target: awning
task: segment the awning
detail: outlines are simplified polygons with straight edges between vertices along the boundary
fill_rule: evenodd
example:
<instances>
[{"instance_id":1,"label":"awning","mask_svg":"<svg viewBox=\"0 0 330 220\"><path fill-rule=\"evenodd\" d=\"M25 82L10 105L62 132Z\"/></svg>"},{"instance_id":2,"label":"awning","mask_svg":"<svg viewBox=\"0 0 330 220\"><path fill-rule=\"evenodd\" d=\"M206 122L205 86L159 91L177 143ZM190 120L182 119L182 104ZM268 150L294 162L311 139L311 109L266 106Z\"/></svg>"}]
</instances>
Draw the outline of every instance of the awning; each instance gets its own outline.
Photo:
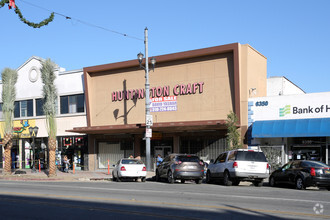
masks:
<instances>
[{"instance_id":1,"label":"awning","mask_svg":"<svg viewBox=\"0 0 330 220\"><path fill-rule=\"evenodd\" d=\"M255 138L279 137L325 137L330 136L330 118L316 118L314 119L306 119L284 120L279 120L259 121L255 121L252 126L252 137Z\"/></svg>"}]
</instances>

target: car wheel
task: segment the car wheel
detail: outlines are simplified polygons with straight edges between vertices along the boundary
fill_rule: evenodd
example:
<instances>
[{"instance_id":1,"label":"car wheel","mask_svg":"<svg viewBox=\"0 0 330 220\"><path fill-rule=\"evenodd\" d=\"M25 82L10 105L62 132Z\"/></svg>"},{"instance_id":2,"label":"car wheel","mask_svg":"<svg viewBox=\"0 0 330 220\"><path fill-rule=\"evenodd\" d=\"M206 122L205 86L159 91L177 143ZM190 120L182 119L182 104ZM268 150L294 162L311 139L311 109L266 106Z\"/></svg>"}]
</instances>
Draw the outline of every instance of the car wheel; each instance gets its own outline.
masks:
<instances>
[{"instance_id":1,"label":"car wheel","mask_svg":"<svg viewBox=\"0 0 330 220\"><path fill-rule=\"evenodd\" d=\"M112 180L115 181L116 181L116 179L113 172L112 173Z\"/></svg>"},{"instance_id":2,"label":"car wheel","mask_svg":"<svg viewBox=\"0 0 330 220\"><path fill-rule=\"evenodd\" d=\"M156 171L156 182L160 182L160 178L159 173L160 172Z\"/></svg>"},{"instance_id":3,"label":"car wheel","mask_svg":"<svg viewBox=\"0 0 330 220\"><path fill-rule=\"evenodd\" d=\"M172 171L170 171L172 170L168 171L167 180L168 178L168 183L173 184L174 183L174 179Z\"/></svg>"},{"instance_id":4,"label":"car wheel","mask_svg":"<svg viewBox=\"0 0 330 220\"><path fill-rule=\"evenodd\" d=\"M225 171L224 176L223 182L225 186L231 186L232 184L232 180L231 182L230 177L228 171Z\"/></svg>"},{"instance_id":5,"label":"car wheel","mask_svg":"<svg viewBox=\"0 0 330 220\"><path fill-rule=\"evenodd\" d=\"M297 177L296 182L296 189L301 190L305 189L305 186L302 178L301 177Z\"/></svg>"},{"instance_id":6,"label":"car wheel","mask_svg":"<svg viewBox=\"0 0 330 220\"><path fill-rule=\"evenodd\" d=\"M269 180L269 184L271 187L275 187L276 185L275 179L272 175Z\"/></svg>"},{"instance_id":7,"label":"car wheel","mask_svg":"<svg viewBox=\"0 0 330 220\"><path fill-rule=\"evenodd\" d=\"M116 181L119 182L121 182L121 178L119 176L117 172L117 174Z\"/></svg>"},{"instance_id":8,"label":"car wheel","mask_svg":"<svg viewBox=\"0 0 330 220\"><path fill-rule=\"evenodd\" d=\"M183 179L181 179L181 183L185 183L185 180Z\"/></svg>"},{"instance_id":9,"label":"car wheel","mask_svg":"<svg viewBox=\"0 0 330 220\"><path fill-rule=\"evenodd\" d=\"M233 186L238 186L240 184L240 180L233 180L232 183Z\"/></svg>"},{"instance_id":10,"label":"car wheel","mask_svg":"<svg viewBox=\"0 0 330 220\"><path fill-rule=\"evenodd\" d=\"M254 186L259 187L263 186L263 180L257 180L259 181L255 181L253 182Z\"/></svg>"},{"instance_id":11,"label":"car wheel","mask_svg":"<svg viewBox=\"0 0 330 220\"><path fill-rule=\"evenodd\" d=\"M146 181L146 177L142 177L141 180L141 182L145 182Z\"/></svg>"},{"instance_id":12,"label":"car wheel","mask_svg":"<svg viewBox=\"0 0 330 220\"><path fill-rule=\"evenodd\" d=\"M330 187L325 188L329 191L330 191Z\"/></svg>"},{"instance_id":13,"label":"car wheel","mask_svg":"<svg viewBox=\"0 0 330 220\"><path fill-rule=\"evenodd\" d=\"M207 171L206 178L206 183L212 183L212 179L210 171Z\"/></svg>"},{"instance_id":14,"label":"car wheel","mask_svg":"<svg viewBox=\"0 0 330 220\"><path fill-rule=\"evenodd\" d=\"M195 182L197 184L201 184L202 183L202 179L196 179Z\"/></svg>"}]
</instances>

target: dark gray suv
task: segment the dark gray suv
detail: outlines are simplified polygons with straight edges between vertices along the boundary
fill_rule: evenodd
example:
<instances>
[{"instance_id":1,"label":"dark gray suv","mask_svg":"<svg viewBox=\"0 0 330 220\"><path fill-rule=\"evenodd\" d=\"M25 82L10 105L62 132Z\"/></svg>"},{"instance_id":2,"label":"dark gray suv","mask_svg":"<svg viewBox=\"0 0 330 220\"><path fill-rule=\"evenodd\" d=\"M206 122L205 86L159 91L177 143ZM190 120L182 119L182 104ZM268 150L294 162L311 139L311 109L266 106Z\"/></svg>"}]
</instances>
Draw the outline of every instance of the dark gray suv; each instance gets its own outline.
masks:
<instances>
[{"instance_id":1,"label":"dark gray suv","mask_svg":"<svg viewBox=\"0 0 330 220\"><path fill-rule=\"evenodd\" d=\"M197 184L201 184L203 179L204 171L204 164L201 162L199 157L195 155L181 154L171 154L164 158L163 162L156 168L156 181L160 181L162 179L167 179L168 183L173 183L177 180L181 180L181 183L183 183L187 180L194 180Z\"/></svg>"}]
</instances>

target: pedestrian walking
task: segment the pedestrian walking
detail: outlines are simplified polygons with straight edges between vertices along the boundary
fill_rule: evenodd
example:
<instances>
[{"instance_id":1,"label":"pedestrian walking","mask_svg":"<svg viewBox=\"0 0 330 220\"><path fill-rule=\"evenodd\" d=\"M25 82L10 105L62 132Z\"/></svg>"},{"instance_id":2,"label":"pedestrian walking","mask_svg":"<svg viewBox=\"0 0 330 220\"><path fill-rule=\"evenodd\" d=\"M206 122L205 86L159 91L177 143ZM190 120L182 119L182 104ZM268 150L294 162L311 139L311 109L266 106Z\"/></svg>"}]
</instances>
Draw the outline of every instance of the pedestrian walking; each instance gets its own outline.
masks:
<instances>
[{"instance_id":1,"label":"pedestrian walking","mask_svg":"<svg viewBox=\"0 0 330 220\"><path fill-rule=\"evenodd\" d=\"M64 170L64 172L68 173L69 168L70 164L70 159L67 159L69 158L65 155L63 159L63 163L65 167Z\"/></svg>"}]
</instances>

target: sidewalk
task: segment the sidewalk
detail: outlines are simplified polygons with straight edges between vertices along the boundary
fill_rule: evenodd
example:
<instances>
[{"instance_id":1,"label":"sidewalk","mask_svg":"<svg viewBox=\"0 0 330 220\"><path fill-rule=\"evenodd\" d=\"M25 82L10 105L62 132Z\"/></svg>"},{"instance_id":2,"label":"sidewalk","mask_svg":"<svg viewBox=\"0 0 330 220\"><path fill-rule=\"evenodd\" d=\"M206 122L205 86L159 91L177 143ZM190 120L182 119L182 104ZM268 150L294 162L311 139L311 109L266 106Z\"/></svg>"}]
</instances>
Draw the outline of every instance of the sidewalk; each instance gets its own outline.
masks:
<instances>
[{"instance_id":1,"label":"sidewalk","mask_svg":"<svg viewBox=\"0 0 330 220\"><path fill-rule=\"evenodd\" d=\"M32 170L28 169L19 170L13 171L14 172L10 175L4 175L2 169L0 169L0 180L21 181L66 181L64 182L71 181L108 181L112 180L112 176L111 174L112 170L110 170L110 174L109 175L107 170L87 171L76 170L73 174L73 171L71 170L67 173L57 170L56 176L52 177L48 177L46 171L42 169L40 173L37 169L37 173L33 173ZM155 175L154 172L148 172L147 175L147 179L151 178ZM22 171L27 173L25 174L21 174L21 172L17 172L18 171Z\"/></svg>"}]
</instances>

